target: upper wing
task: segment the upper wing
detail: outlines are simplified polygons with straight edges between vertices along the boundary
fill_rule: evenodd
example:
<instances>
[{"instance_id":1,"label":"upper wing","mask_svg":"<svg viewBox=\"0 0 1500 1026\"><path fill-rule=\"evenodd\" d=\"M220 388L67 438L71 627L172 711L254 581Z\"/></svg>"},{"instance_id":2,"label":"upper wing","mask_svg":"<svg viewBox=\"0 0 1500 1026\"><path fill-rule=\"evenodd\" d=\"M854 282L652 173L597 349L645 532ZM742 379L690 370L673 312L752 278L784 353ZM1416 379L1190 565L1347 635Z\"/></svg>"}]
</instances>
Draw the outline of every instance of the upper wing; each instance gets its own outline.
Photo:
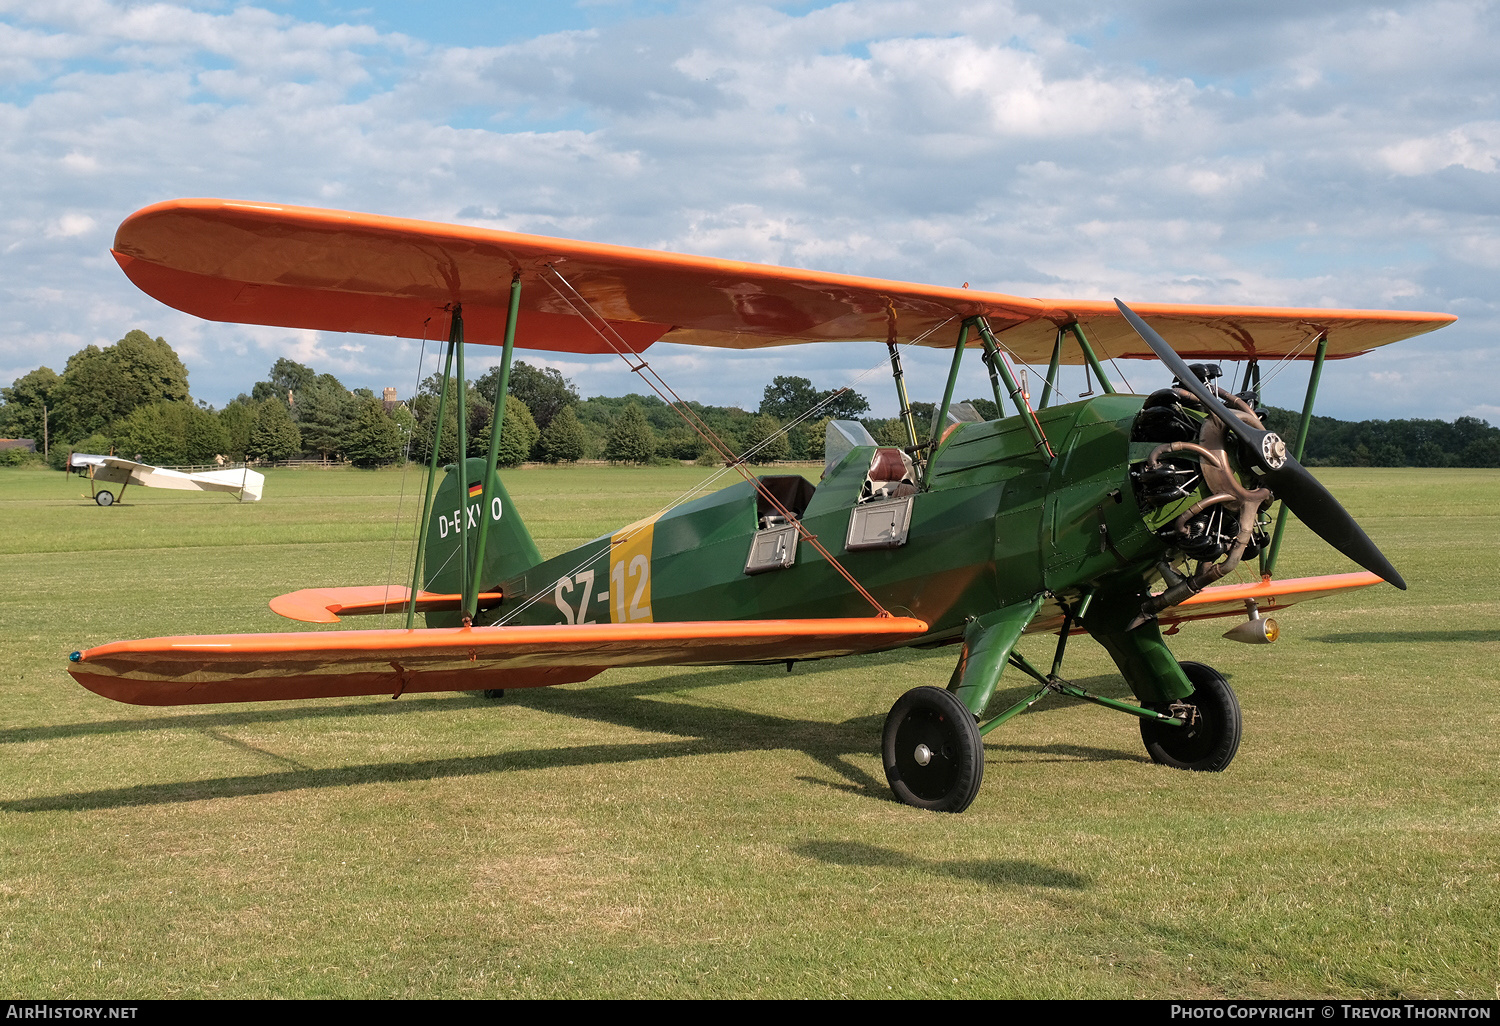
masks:
<instances>
[{"instance_id":1,"label":"upper wing","mask_svg":"<svg viewBox=\"0 0 1500 1026\"><path fill-rule=\"evenodd\" d=\"M611 348L569 300L585 299L636 352L659 340L728 348L749 348L817 341L870 340L952 347L962 319L983 314L1022 363L1046 363L1058 328L1078 321L1102 357L1151 356L1111 302L1032 299L958 288L898 282L349 212L210 199L183 199L145 207L122 222L112 251L127 275L143 290L176 309L214 320L419 338L444 338L452 305L462 304L467 341L496 344L502 341L510 284L515 275L523 282L517 341L525 349L607 353ZM1281 357L1294 354L1320 332L1328 332L1330 358L1346 357L1446 325L1456 318L1446 314L1132 303L1132 307L1189 358ZM1080 362L1077 347L1064 347L1065 362Z\"/></svg>"},{"instance_id":2,"label":"upper wing","mask_svg":"<svg viewBox=\"0 0 1500 1026\"><path fill-rule=\"evenodd\" d=\"M70 467L92 466L91 477L95 483L130 484L141 484L149 475L160 472L155 467L114 456L104 456L73 453L70 458Z\"/></svg>"},{"instance_id":3,"label":"upper wing","mask_svg":"<svg viewBox=\"0 0 1500 1026\"><path fill-rule=\"evenodd\" d=\"M836 656L897 646L925 634L929 625L911 618L872 617L851 619L727 621L388 630L169 637L112 643L72 654L69 672L88 689L117 701L148 705L196 704L551 685L586 680L608 667L631 665L706 665Z\"/></svg>"}]
</instances>

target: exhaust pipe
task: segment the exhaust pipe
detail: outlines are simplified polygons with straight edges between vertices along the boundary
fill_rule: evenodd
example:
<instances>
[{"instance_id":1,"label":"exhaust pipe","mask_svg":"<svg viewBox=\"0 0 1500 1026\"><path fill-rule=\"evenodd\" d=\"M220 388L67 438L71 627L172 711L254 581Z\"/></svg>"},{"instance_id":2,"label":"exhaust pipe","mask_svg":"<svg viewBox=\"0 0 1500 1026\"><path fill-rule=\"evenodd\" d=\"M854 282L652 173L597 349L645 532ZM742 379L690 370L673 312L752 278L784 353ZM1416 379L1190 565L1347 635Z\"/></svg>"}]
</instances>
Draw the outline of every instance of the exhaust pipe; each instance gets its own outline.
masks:
<instances>
[{"instance_id":1,"label":"exhaust pipe","mask_svg":"<svg viewBox=\"0 0 1500 1026\"><path fill-rule=\"evenodd\" d=\"M1245 622L1233 628L1222 635L1226 639L1248 644L1272 644L1279 638L1279 627L1274 619L1261 617L1254 599L1247 599L1245 603L1250 618Z\"/></svg>"}]
</instances>

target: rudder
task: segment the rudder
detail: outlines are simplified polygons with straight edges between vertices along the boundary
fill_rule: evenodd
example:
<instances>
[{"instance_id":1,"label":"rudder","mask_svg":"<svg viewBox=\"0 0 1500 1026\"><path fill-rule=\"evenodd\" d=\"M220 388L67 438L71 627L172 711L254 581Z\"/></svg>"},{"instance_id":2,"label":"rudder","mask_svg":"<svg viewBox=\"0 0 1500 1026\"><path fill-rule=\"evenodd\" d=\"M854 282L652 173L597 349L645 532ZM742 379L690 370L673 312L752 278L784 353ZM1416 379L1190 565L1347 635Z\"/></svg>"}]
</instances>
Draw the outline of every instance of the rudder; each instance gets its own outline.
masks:
<instances>
[{"instance_id":1,"label":"rudder","mask_svg":"<svg viewBox=\"0 0 1500 1026\"><path fill-rule=\"evenodd\" d=\"M486 460L479 458L468 458L460 475L457 465L451 466L437 489L428 521L428 533L424 554L423 589L442 594L459 594L464 586L460 554L465 512L468 518L468 564L472 572L482 514L489 522L483 567L479 575L480 592L486 591L542 562L542 557L497 472L491 479L489 510L481 510ZM429 627L456 626L462 621L460 612L432 612L425 615Z\"/></svg>"}]
</instances>

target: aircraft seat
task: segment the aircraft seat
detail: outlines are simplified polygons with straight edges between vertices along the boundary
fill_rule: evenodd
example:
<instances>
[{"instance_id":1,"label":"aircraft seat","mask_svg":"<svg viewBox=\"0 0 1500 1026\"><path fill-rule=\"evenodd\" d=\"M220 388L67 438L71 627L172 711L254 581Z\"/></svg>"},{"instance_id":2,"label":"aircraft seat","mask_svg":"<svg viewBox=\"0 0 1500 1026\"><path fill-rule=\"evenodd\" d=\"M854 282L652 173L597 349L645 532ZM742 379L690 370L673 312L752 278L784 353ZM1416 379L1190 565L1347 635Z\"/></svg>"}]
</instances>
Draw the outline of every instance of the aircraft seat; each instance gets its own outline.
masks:
<instances>
[{"instance_id":1,"label":"aircraft seat","mask_svg":"<svg viewBox=\"0 0 1500 1026\"><path fill-rule=\"evenodd\" d=\"M889 447L880 447L873 454L860 497L861 502L885 498L896 498L914 494L917 490L914 466L910 457L900 449Z\"/></svg>"}]
</instances>

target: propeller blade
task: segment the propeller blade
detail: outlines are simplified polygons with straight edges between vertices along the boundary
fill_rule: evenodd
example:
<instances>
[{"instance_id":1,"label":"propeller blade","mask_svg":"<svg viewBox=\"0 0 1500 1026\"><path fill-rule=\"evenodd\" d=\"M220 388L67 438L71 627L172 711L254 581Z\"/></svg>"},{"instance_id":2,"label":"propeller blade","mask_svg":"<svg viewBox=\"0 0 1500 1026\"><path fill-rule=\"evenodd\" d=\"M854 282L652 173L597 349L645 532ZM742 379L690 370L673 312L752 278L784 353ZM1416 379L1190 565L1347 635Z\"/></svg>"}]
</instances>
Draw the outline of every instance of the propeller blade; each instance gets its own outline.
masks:
<instances>
[{"instance_id":1,"label":"propeller blade","mask_svg":"<svg viewBox=\"0 0 1500 1026\"><path fill-rule=\"evenodd\" d=\"M1254 454L1257 473L1262 476L1267 487L1311 529L1325 541L1358 564L1402 590L1407 590L1404 580L1349 513L1328 490L1289 453L1284 441L1274 432L1255 428L1230 411L1155 330L1119 299L1114 300L1124 317L1187 391L1194 395L1214 416Z\"/></svg>"},{"instance_id":2,"label":"propeller blade","mask_svg":"<svg viewBox=\"0 0 1500 1026\"><path fill-rule=\"evenodd\" d=\"M1232 413L1192 371L1186 363L1161 336L1124 303L1116 297L1115 302L1126 319L1162 362L1174 375L1186 390L1190 392L1234 434L1254 451L1260 451L1263 437L1269 433L1251 426Z\"/></svg>"}]
</instances>

